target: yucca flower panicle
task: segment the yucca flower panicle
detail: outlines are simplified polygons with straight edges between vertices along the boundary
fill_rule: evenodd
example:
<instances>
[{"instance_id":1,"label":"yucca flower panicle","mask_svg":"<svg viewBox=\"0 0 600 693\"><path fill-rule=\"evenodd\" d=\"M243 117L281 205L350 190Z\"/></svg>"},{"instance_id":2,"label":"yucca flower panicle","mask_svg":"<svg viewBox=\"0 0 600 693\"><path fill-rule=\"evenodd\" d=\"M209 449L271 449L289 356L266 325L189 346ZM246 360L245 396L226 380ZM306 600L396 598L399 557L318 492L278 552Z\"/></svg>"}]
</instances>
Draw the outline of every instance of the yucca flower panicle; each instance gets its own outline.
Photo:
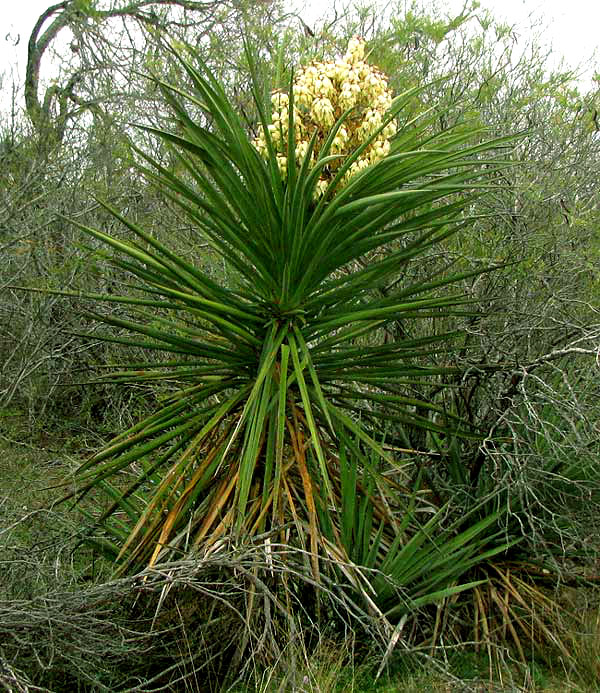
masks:
<instances>
[{"instance_id":1,"label":"yucca flower panicle","mask_svg":"<svg viewBox=\"0 0 600 693\"><path fill-rule=\"evenodd\" d=\"M396 134L397 126L393 119L385 119L393 101L386 75L365 61L365 41L354 37L349 42L345 55L336 61L315 62L301 69L296 73L291 89L291 95L283 91L275 91L271 97L271 121L263 132L254 140L254 144L263 157L268 157L267 137L271 141L281 173L285 176L289 163L288 146L290 139L293 144L292 158L297 166L301 165L308 152L311 138L316 137L309 161L313 167L321 154L329 155L327 164L321 171L315 186L314 197L322 196L342 166L346 157L354 153L362 145L368 144L343 175L341 185L345 185L355 175L384 158L390 152L390 139ZM288 136L290 119L293 123L293 139Z\"/></svg>"}]
</instances>

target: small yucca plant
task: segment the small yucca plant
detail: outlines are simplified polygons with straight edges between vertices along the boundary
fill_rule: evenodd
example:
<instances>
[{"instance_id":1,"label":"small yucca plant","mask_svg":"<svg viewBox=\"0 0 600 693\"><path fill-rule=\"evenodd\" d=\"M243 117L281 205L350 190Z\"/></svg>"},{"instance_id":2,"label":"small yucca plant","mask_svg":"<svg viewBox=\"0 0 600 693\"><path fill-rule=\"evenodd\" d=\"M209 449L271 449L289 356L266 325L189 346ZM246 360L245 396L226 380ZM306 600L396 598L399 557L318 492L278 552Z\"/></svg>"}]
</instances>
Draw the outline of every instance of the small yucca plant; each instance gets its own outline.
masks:
<instances>
[{"instance_id":1,"label":"small yucca plant","mask_svg":"<svg viewBox=\"0 0 600 693\"><path fill-rule=\"evenodd\" d=\"M132 336L107 335L105 339L170 354L168 361L127 364L107 378L113 382L163 383L173 391L155 412L118 436L79 468L79 496L93 489L106 491L111 501L95 522L106 530L104 542L123 572L195 552L215 551L222 539L245 540L281 528L277 539L311 550L313 575L319 577L319 555L348 560L351 544L360 533L364 559L372 566L385 547L397 547L416 517L394 470L406 462L383 450L381 439L387 421L400 422L450 436L469 433L446 412L407 394L409 386L454 372L443 364L453 333L385 340L383 328L392 322L456 314L470 300L452 286L468 275L429 275L412 284L395 283L405 267L471 223L465 211L498 170L486 154L507 142L479 142L480 135L464 128L432 135L429 117L403 123L402 110L414 97L415 89L392 100L383 77L363 62L361 41L353 41L344 60L305 68L285 95L277 91L274 120L255 91L262 132L253 142L218 82L197 57L178 56L193 86L192 94L157 80L178 122L177 134L146 127L172 147L179 163L177 175L141 152L144 173L189 217L202 243L209 242L237 279L219 283L106 204L107 209L130 230L133 240L126 242L84 225L81 230L114 249L117 266L133 277L136 296L89 296L119 304L130 312L130 318L96 314L95 318ZM210 128L199 124L186 111L186 100L209 115ZM456 556L451 551L433 591L455 579L447 569ZM120 474L135 462L139 473L124 485ZM412 555L428 539L426 528L406 553ZM382 97L370 108L363 98L374 90Z\"/></svg>"}]
</instances>

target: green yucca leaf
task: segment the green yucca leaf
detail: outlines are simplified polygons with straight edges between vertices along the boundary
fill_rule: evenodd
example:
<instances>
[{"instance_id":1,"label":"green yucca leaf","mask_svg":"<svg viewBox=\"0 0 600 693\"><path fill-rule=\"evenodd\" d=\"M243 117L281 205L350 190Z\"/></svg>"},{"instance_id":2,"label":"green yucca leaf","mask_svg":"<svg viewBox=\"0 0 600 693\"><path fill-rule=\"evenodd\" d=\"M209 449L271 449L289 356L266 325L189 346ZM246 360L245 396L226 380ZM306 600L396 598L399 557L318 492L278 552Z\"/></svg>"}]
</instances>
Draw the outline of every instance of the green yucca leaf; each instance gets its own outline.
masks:
<instances>
[{"instance_id":1,"label":"green yucca leaf","mask_svg":"<svg viewBox=\"0 0 600 693\"><path fill-rule=\"evenodd\" d=\"M332 499L332 491L324 453L319 434L317 430L313 409L314 405L307 389L303 374L304 365L307 361L301 364L297 345L294 336L290 334L288 339L295 375L299 386L302 402L310 433L312 445L316 453L320 468L322 479L321 479L328 497Z\"/></svg>"}]
</instances>

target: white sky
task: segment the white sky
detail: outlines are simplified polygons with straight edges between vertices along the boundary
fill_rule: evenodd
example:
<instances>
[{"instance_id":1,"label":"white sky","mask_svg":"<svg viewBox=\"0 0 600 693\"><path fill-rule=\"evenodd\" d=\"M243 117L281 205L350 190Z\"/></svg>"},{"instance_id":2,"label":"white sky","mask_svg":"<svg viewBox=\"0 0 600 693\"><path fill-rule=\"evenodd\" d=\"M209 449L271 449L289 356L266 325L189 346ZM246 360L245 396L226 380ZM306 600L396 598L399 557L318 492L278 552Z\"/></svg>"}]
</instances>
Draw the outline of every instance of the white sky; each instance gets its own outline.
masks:
<instances>
[{"instance_id":1,"label":"white sky","mask_svg":"<svg viewBox=\"0 0 600 693\"><path fill-rule=\"evenodd\" d=\"M594 71L600 71L600 0L479 0L481 7L490 10L495 17L509 24L523 27L521 35L527 39L528 29L533 23L538 23L544 43L552 47L557 65L562 57L570 67L574 67L588 63L587 71L582 72L582 82L589 83ZM461 10L464 0L436 0L440 6L446 5L456 11ZM594 54L596 59L590 62Z\"/></svg>"},{"instance_id":2,"label":"white sky","mask_svg":"<svg viewBox=\"0 0 600 693\"><path fill-rule=\"evenodd\" d=\"M522 34L525 38L532 19L539 19L547 28L543 35L545 41L553 46L557 57L563 56L569 65L574 66L590 59L593 53L598 50L600 43L599 33L600 23L600 0L480 0L481 6L491 10L498 18L523 27ZM10 81L11 70L18 81L22 82L27 51L27 41L36 20L47 7L54 4L55 0L0 0L0 74L4 72L9 78L5 83L5 89ZM450 11L460 11L465 0L433 0L441 8L447 7ZM318 6L320 13L330 0L307 0L306 5ZM593 76L590 68L585 76L587 81ZM295 0L296 7L304 3ZM20 40L17 46L13 46L19 36ZM595 62L600 72L600 61Z\"/></svg>"}]
</instances>

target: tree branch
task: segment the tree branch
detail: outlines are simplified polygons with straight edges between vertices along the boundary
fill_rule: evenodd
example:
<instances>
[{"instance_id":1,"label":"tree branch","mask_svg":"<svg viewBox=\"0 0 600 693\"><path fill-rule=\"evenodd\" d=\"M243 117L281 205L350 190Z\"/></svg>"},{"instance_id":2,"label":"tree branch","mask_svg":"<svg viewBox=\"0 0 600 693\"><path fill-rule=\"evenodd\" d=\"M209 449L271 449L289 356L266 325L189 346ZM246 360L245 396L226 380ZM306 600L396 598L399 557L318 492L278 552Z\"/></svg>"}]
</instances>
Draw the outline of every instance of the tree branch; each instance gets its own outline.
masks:
<instances>
[{"instance_id":1,"label":"tree branch","mask_svg":"<svg viewBox=\"0 0 600 693\"><path fill-rule=\"evenodd\" d=\"M48 48L63 28L70 27L77 34L77 28L81 28L85 14L76 8L73 0L64 0L51 6L40 15L31 33L28 44L28 56L25 83L25 100L27 113L38 134L60 142L63 138L65 125L68 117L67 102L74 99L73 88L81 75L80 71L70 78L65 87L54 85L47 89L42 100L39 94L40 69L43 56ZM195 0L141 0L131 2L120 8L93 11L93 17L104 21L119 17L124 18L130 17L145 24L157 27L161 25L160 19L153 13L143 12L155 6L177 7L185 10L206 12L222 4L222 0L201 1ZM58 115L53 118L52 107L58 99ZM52 16L56 15L51 24L41 33L44 25Z\"/></svg>"}]
</instances>

